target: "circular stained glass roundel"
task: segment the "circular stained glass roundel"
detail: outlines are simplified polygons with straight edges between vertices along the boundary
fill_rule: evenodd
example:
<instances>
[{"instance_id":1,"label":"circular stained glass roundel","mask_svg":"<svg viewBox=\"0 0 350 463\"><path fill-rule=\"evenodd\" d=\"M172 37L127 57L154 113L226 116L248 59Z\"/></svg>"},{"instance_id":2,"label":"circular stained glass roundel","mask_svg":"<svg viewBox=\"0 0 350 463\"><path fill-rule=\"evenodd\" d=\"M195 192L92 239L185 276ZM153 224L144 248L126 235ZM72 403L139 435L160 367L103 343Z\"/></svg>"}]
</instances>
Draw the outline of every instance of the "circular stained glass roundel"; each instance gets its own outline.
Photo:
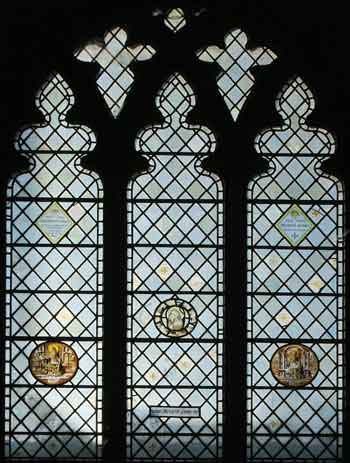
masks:
<instances>
[{"instance_id":1,"label":"circular stained glass roundel","mask_svg":"<svg viewBox=\"0 0 350 463\"><path fill-rule=\"evenodd\" d=\"M50 341L39 345L31 352L29 359L29 364L30 370L35 379L46 385L53 386L63 385L72 379L76 373L78 368L78 358L74 350L68 345L64 343L56 341Z\"/></svg>"},{"instance_id":2,"label":"circular stained glass roundel","mask_svg":"<svg viewBox=\"0 0 350 463\"><path fill-rule=\"evenodd\" d=\"M282 385L295 388L304 386L312 382L316 376L319 370L319 362L315 353L309 348L301 344L288 344L279 348L272 357L271 362L271 371L276 380Z\"/></svg>"},{"instance_id":3,"label":"circular stained glass roundel","mask_svg":"<svg viewBox=\"0 0 350 463\"><path fill-rule=\"evenodd\" d=\"M154 315L154 321L159 331L163 334L170 337L182 337L192 332L197 323L197 314L194 308L188 303L180 299L169 299L158 306Z\"/></svg>"}]
</instances>

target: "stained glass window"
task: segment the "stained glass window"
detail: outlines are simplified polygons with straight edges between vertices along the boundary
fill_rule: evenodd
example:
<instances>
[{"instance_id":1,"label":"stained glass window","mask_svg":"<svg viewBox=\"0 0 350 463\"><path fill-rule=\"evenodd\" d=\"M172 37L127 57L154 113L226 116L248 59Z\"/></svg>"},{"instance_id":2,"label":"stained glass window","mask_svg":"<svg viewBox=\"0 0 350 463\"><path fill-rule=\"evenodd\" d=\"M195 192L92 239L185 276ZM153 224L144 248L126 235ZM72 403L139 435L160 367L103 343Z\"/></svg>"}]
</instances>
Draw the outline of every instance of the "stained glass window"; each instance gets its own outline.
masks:
<instances>
[{"instance_id":1,"label":"stained glass window","mask_svg":"<svg viewBox=\"0 0 350 463\"><path fill-rule=\"evenodd\" d=\"M128 190L128 296L127 396L128 400L127 435L127 454L129 461L158 461L190 459L197 461L220 458L222 454L223 388L223 189L220 179L201 168L201 161L216 149L215 135L206 126L186 124L187 113L196 105L196 98L189 84L181 74L173 74L163 85L156 98L156 104L164 118L164 124L148 126L137 135L136 148L149 162L149 170L131 180Z\"/></svg>"},{"instance_id":2,"label":"stained glass window","mask_svg":"<svg viewBox=\"0 0 350 463\"><path fill-rule=\"evenodd\" d=\"M0 316L0 362L4 367L0 421L5 422L0 435L0 461L95 461L159 462L339 463L346 460L343 438L346 420L345 371L345 182L327 173L324 161L335 154L334 173L341 170L341 119L331 107L333 128L326 131L324 122L310 123L322 114L307 83L300 77L292 77L303 44L306 60L314 56L313 47L301 33L300 22L315 35L313 17L298 13L289 33L278 23L278 9L263 4L261 25L256 11L237 15L237 5L203 8L174 4L165 8L118 6L99 15L95 4L85 18L84 9L64 8L56 37L44 7L31 6L31 14L40 31L25 26L25 18L16 14L16 34L11 24L11 44L18 44L4 82L17 127L21 127L21 90L45 79L34 100L40 113L23 120L43 121L20 128L15 137L15 154L9 150L10 168L6 172L6 215L3 236L6 274L4 308ZM322 74L311 64L305 80L335 94L333 104L338 104L338 81L345 51L328 58L333 72L324 70L329 47L322 52ZM61 70L49 76L51 63ZM340 130L339 146L331 132ZM276 91L284 84L271 111Z\"/></svg>"},{"instance_id":3,"label":"stained glass window","mask_svg":"<svg viewBox=\"0 0 350 463\"><path fill-rule=\"evenodd\" d=\"M36 95L36 105L45 117L45 123L22 128L16 136L16 149L30 160L30 170L14 176L9 183L7 199L7 266L6 273L7 295L6 318L6 388L5 392L6 434L6 456L12 458L96 458L100 453L102 430L102 187L97 175L80 167L80 158L96 146L95 134L87 127L67 124L65 116L74 103L73 92L59 74L53 74Z\"/></svg>"},{"instance_id":4,"label":"stained glass window","mask_svg":"<svg viewBox=\"0 0 350 463\"><path fill-rule=\"evenodd\" d=\"M344 201L343 186L337 179L322 172L322 162L335 152L334 136L325 130L308 127L306 120L315 107L315 100L310 90L299 76L286 83L276 101L276 107L283 120L283 126L265 130L256 139L256 150L269 161L270 170L250 183L248 195L248 346L248 460L276 462L315 461L337 462L342 456L343 391L344 293Z\"/></svg>"}]
</instances>

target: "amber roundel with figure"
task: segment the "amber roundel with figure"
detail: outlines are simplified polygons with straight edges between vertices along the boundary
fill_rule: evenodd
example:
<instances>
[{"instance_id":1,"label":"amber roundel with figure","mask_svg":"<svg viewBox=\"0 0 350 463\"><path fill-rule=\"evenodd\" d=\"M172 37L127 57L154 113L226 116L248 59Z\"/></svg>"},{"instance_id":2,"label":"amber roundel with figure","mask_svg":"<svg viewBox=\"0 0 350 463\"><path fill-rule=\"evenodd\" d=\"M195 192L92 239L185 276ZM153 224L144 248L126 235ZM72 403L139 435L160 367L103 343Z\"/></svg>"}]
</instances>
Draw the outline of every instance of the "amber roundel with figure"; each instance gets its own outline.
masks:
<instances>
[{"instance_id":1,"label":"amber roundel with figure","mask_svg":"<svg viewBox=\"0 0 350 463\"><path fill-rule=\"evenodd\" d=\"M32 352L29 359L29 364L30 370L35 379L46 385L53 386L63 385L72 379L76 374L78 367L78 358L74 350L68 345L64 343L55 341L50 341L38 345Z\"/></svg>"},{"instance_id":2,"label":"amber roundel with figure","mask_svg":"<svg viewBox=\"0 0 350 463\"><path fill-rule=\"evenodd\" d=\"M288 344L279 348L274 354L271 361L271 367L272 373L276 380L282 385L295 388L306 386L312 382L316 376L319 370L319 362L314 352L309 348L301 344Z\"/></svg>"},{"instance_id":3,"label":"amber roundel with figure","mask_svg":"<svg viewBox=\"0 0 350 463\"><path fill-rule=\"evenodd\" d=\"M157 307L154 317L155 324L160 332L165 335L171 337L181 337L187 335L195 328L197 321L197 314L194 308L188 303L179 299L172 299L165 301Z\"/></svg>"}]
</instances>

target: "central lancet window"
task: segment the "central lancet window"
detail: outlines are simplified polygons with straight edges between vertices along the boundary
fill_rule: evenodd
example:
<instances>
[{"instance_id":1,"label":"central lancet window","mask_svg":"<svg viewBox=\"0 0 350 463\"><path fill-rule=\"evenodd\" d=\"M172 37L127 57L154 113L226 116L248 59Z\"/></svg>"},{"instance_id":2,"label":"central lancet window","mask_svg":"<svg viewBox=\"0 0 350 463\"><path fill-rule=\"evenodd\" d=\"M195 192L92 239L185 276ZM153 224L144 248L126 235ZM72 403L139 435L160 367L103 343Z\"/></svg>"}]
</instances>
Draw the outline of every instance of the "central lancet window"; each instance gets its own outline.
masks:
<instances>
[{"instance_id":1,"label":"central lancet window","mask_svg":"<svg viewBox=\"0 0 350 463\"><path fill-rule=\"evenodd\" d=\"M164 118L164 124L148 126L137 134L136 150L148 159L150 167L148 171L137 176L130 182L128 193L128 371L128 458L155 461L169 459L207 459L220 458L222 454L223 391L223 188L219 178L201 168L201 161L216 149L215 135L206 126L186 124L187 115L195 106L196 98L189 84L181 74L173 74L157 94L156 105Z\"/></svg>"}]
</instances>

